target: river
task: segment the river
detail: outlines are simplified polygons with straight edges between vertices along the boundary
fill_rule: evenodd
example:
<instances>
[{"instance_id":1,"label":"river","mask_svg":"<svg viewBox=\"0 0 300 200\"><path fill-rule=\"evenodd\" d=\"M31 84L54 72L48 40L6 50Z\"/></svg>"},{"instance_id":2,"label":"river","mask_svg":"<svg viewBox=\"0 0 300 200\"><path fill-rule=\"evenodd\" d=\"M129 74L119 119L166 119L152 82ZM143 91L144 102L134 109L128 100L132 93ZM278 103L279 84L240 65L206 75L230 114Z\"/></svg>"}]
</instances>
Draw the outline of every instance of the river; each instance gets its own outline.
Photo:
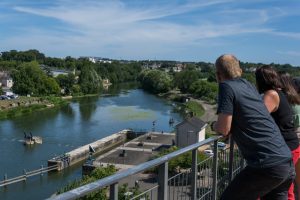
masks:
<instances>
[{"instance_id":1,"label":"river","mask_svg":"<svg viewBox=\"0 0 300 200\"><path fill-rule=\"evenodd\" d=\"M40 111L23 116L8 120L0 121L0 178L7 174L8 178L23 174L23 169L29 170L38 169L43 165L47 165L47 160L57 155L62 154L78 147L102 138L123 129L130 128L137 130L152 130L152 121L156 120L155 130L167 132L173 131L174 127L170 126L168 122L171 117L175 119L175 124L182 120L181 115L175 111L174 106L169 102L131 86L113 88L105 95L81 98L72 100L68 105L58 108L53 108ZM7 200L27 200L44 199L50 196L70 181L81 177L81 164L78 165L64 171L28 178L25 184L23 182L10 185L5 188L0 188L0 199ZM35 136L41 136L44 143L40 145L26 146L22 144L24 130L27 133L31 132Z\"/></svg>"}]
</instances>

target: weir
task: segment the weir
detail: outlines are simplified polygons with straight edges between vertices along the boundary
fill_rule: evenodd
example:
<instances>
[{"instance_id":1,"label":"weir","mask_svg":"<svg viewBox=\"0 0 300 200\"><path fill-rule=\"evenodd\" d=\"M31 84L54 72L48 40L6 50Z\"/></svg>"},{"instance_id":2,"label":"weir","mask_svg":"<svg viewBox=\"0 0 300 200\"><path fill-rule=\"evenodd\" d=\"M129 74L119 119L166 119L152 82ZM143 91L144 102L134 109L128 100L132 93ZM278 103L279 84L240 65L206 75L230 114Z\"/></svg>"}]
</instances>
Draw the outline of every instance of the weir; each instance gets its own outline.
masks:
<instances>
[{"instance_id":1,"label":"weir","mask_svg":"<svg viewBox=\"0 0 300 200\"><path fill-rule=\"evenodd\" d=\"M59 171L64 169L75 164L88 158L90 154L90 145L95 152L93 153L96 154L102 153L109 150L114 147L123 143L126 142L127 138L132 134L132 130L123 130L121 131L101 139L89 144L80 147L76 149L62 155L53 158L49 160L48 161L48 166L58 166L57 170Z\"/></svg>"}]
</instances>

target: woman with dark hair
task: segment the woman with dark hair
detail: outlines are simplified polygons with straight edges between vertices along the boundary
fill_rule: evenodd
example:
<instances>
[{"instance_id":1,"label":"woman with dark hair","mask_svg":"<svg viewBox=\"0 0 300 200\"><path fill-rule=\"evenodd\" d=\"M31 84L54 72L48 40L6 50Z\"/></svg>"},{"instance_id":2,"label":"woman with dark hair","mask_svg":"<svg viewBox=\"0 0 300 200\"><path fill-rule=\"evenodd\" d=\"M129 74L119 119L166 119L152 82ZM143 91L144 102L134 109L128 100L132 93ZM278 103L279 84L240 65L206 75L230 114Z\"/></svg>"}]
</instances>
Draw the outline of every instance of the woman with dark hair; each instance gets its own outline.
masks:
<instances>
[{"instance_id":1,"label":"woman with dark hair","mask_svg":"<svg viewBox=\"0 0 300 200\"><path fill-rule=\"evenodd\" d=\"M292 153L293 161L294 165L296 164L300 156L300 152L299 141L294 128L293 117L293 112L288 100L288 98L283 86L277 73L271 66L266 65L257 69L255 73L257 85L259 93L264 94L263 99L266 106L271 115L278 126L285 141ZM288 200L295 200L294 193L294 185L292 184L288 192Z\"/></svg>"},{"instance_id":2,"label":"woman with dark hair","mask_svg":"<svg viewBox=\"0 0 300 200\"><path fill-rule=\"evenodd\" d=\"M289 73L283 71L279 71L281 72L278 72L283 88L282 88L287 97L288 100L291 106L293 111L293 115L295 130L297 134L297 135L299 139L300 133L299 134L300 127L300 118L299 120L300 112L300 97L296 90L297 89L294 84L293 81L293 80ZM298 159L298 163L297 161L295 167L296 172L296 176L295 180L297 187L298 199L300 200L300 162Z\"/></svg>"}]
</instances>

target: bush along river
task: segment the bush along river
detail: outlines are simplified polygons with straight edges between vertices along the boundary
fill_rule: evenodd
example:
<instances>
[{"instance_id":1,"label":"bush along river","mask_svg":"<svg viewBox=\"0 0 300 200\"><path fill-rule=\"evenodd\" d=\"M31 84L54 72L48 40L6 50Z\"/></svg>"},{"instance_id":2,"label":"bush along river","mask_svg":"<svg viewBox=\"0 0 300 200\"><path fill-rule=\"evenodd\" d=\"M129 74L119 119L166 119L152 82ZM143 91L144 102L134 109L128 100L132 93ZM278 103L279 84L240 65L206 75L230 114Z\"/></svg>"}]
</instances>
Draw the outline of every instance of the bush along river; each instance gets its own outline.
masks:
<instances>
[{"instance_id":1,"label":"bush along river","mask_svg":"<svg viewBox=\"0 0 300 200\"><path fill-rule=\"evenodd\" d=\"M121 87L112 87L106 95L85 97L74 99L67 105L35 112L8 120L4 120L0 121L0 176L3 177L6 173L8 178L22 175L24 169L30 171L47 165L47 160L57 155L60 155L81 146L92 142L124 129L131 128L137 130L152 130L170 132L174 130L174 127L169 125L170 118L173 118L176 124L182 121L182 116L176 111L175 104L147 93L140 89L126 85ZM46 173L42 176L36 176L28 178L26 182L22 182L10 185L0 188L0 199L7 200L28 199L32 200L39 199L44 199L50 196L69 182L77 178L81 178L81 164L59 172ZM23 146L24 132L43 138L43 144L37 144L30 146ZM152 121L156 121L154 128Z\"/></svg>"}]
</instances>

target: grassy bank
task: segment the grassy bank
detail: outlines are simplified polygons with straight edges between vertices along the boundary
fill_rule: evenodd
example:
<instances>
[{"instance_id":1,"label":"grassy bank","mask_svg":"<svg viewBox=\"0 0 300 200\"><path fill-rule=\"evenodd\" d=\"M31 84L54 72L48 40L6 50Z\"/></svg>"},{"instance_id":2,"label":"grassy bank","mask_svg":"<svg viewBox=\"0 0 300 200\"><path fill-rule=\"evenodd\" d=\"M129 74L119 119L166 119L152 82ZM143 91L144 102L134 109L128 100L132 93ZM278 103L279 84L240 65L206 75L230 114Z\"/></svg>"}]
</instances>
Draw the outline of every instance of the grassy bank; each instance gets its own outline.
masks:
<instances>
[{"instance_id":1,"label":"grassy bank","mask_svg":"<svg viewBox=\"0 0 300 200\"><path fill-rule=\"evenodd\" d=\"M16 117L32 113L36 111L37 111L49 108L54 107L65 105L69 102L58 97L21 97L17 99L1 101L0 104L2 108L0 112L0 120L6 119L10 119Z\"/></svg>"},{"instance_id":2,"label":"grassy bank","mask_svg":"<svg viewBox=\"0 0 300 200\"><path fill-rule=\"evenodd\" d=\"M183 104L187 113L192 113L195 115L193 116L201 117L205 112L205 111L201 104L195 101L191 100Z\"/></svg>"}]
</instances>

